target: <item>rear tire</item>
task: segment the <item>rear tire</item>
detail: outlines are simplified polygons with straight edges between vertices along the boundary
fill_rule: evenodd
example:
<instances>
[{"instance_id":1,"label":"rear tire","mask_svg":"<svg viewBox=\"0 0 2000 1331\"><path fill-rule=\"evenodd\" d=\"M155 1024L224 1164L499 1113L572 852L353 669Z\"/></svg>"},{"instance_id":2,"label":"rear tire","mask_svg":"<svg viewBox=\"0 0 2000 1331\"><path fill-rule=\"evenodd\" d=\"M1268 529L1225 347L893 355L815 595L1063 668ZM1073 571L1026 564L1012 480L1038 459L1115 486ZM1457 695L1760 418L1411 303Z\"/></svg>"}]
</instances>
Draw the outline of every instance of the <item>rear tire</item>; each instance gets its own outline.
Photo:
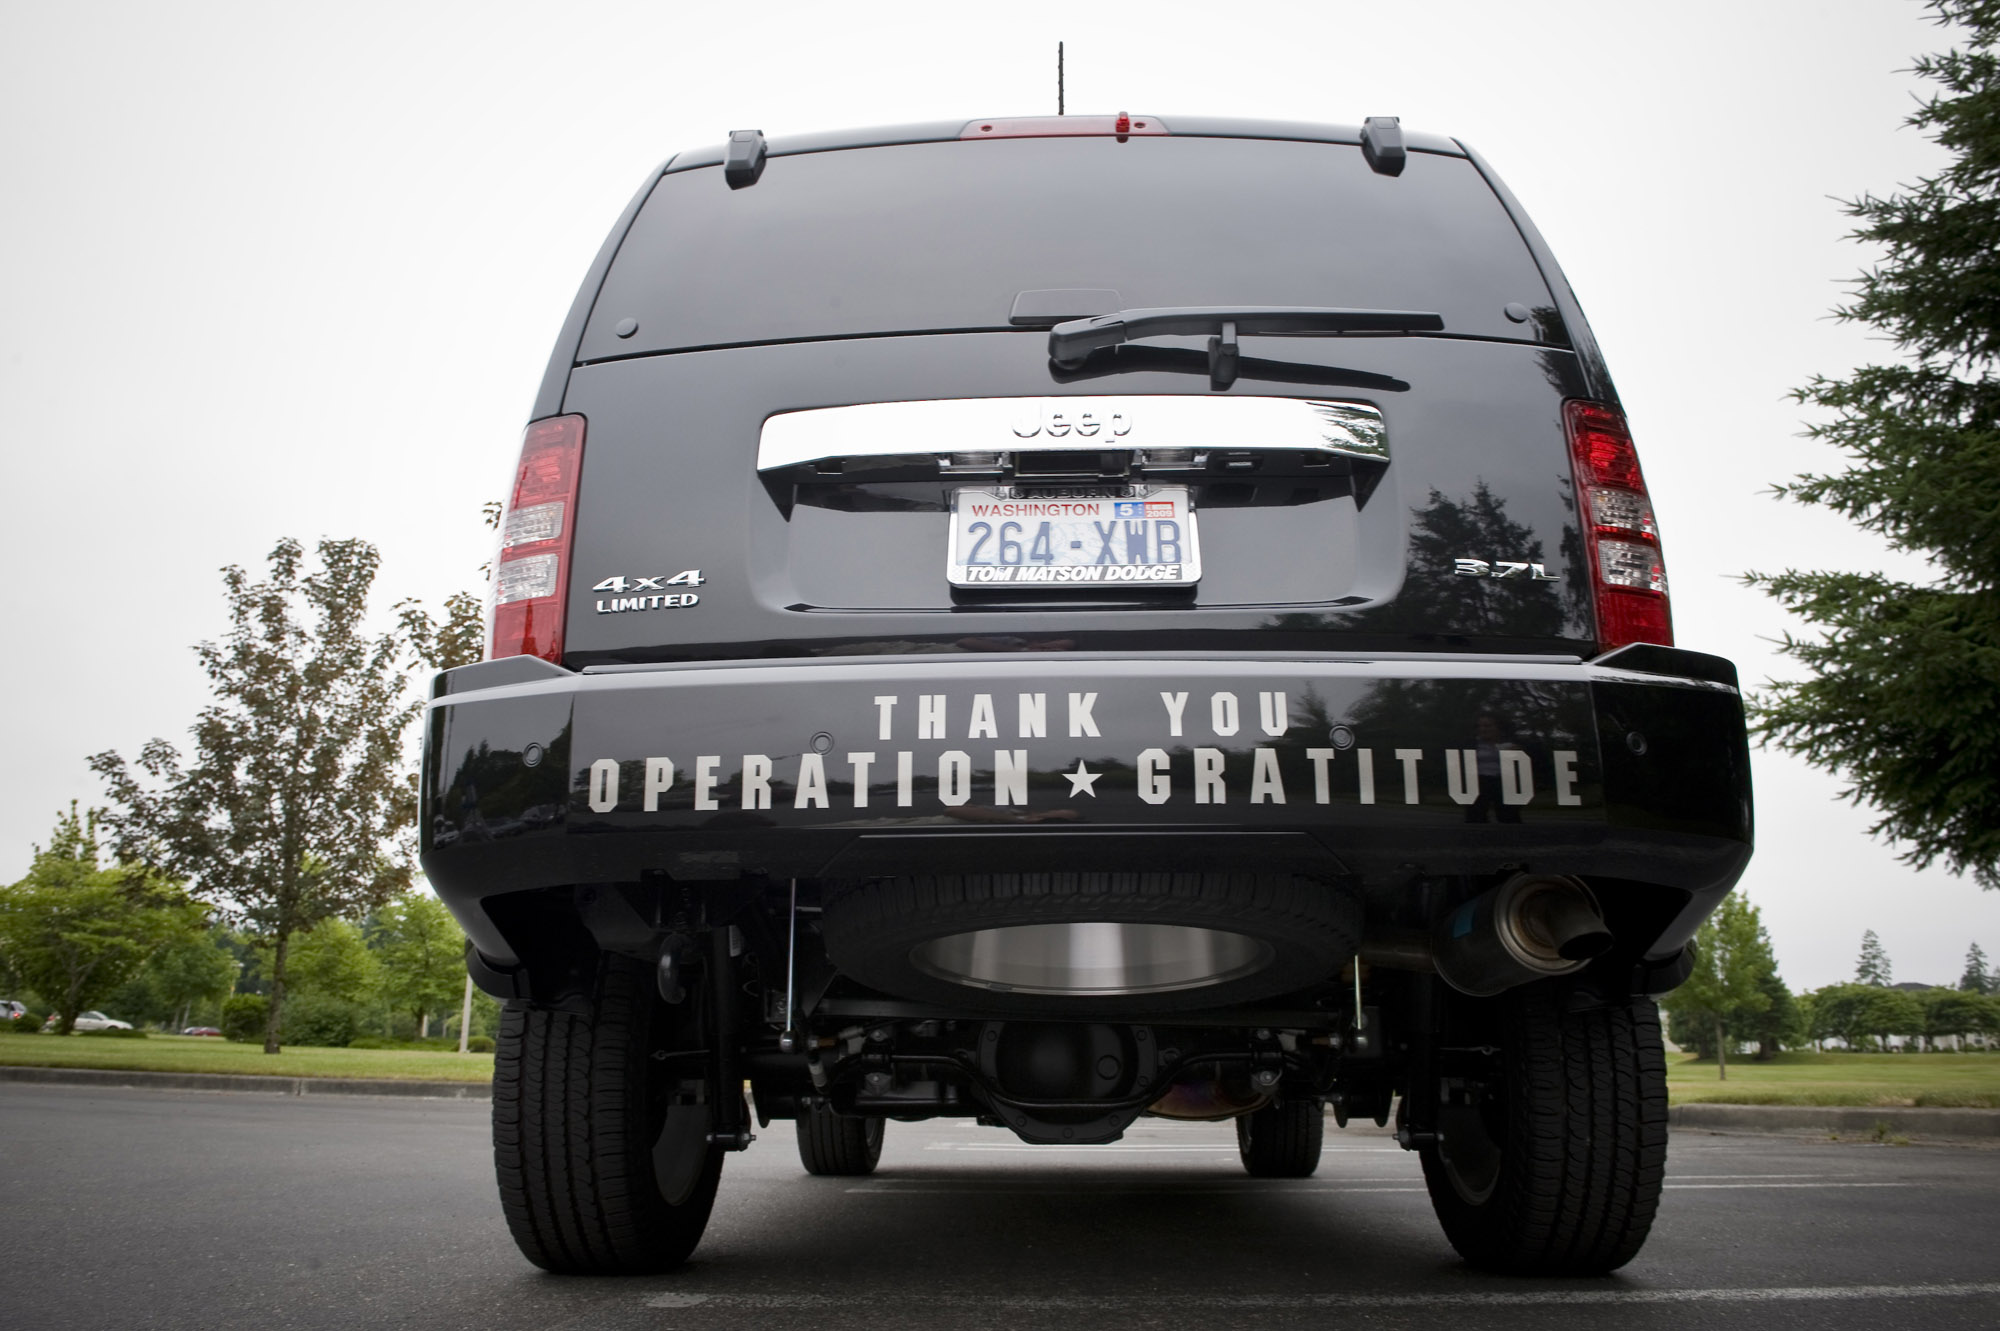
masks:
<instances>
[{"instance_id":1,"label":"rear tire","mask_svg":"<svg viewBox=\"0 0 2000 1331\"><path fill-rule=\"evenodd\" d=\"M875 1171L882 1149L885 1127L884 1120L836 1114L831 1108L816 1105L800 1115L796 1122L798 1151L801 1163L808 1173L820 1176L865 1176Z\"/></svg>"},{"instance_id":2,"label":"rear tire","mask_svg":"<svg viewBox=\"0 0 2000 1331\"><path fill-rule=\"evenodd\" d=\"M1559 996L1543 992L1520 992L1498 999L1498 1081L1472 1104L1441 1104L1435 1125L1441 1139L1420 1149L1426 1182L1445 1235L1467 1262L1484 1270L1517 1275L1595 1275L1615 1270L1635 1257L1649 1233L1663 1186L1667 1131L1667 1102L1663 1050L1656 1006L1645 998L1579 1011L1566 1011Z\"/></svg>"},{"instance_id":3,"label":"rear tire","mask_svg":"<svg viewBox=\"0 0 2000 1331\"><path fill-rule=\"evenodd\" d=\"M504 1012L496 1048L493 1094L493 1135L500 1196L509 1228L522 1253L538 1267L562 1274L654 1274L684 1263L701 1238L717 1190L724 1152L707 1142L712 1120L697 1059L655 1059L653 1053L700 1048L700 1032L688 1007L669 1008L657 1000L651 968L625 957L603 957L586 1014L510 1005Z\"/></svg>"},{"instance_id":4,"label":"rear tire","mask_svg":"<svg viewBox=\"0 0 2000 1331\"><path fill-rule=\"evenodd\" d=\"M1313 1100L1285 1100L1235 1118L1240 1157L1249 1176L1260 1178L1304 1178L1313 1175L1321 1159L1324 1133L1324 1110Z\"/></svg>"}]
</instances>

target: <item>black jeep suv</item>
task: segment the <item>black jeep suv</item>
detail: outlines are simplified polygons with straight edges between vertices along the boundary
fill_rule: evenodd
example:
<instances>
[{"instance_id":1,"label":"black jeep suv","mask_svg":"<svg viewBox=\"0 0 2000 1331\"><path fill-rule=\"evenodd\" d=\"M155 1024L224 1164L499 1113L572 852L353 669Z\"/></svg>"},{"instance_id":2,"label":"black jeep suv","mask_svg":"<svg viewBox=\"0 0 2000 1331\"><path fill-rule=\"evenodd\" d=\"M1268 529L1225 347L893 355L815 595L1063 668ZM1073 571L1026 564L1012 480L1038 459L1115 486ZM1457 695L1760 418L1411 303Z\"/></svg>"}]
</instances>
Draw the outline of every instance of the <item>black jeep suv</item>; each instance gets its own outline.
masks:
<instances>
[{"instance_id":1,"label":"black jeep suv","mask_svg":"<svg viewBox=\"0 0 2000 1331\"><path fill-rule=\"evenodd\" d=\"M1233 1121L1251 1175L1301 1177L1316 1168L1325 1120L1397 1120L1452 1244L1475 1265L1509 1272L1602 1273L1638 1251L1661 1195L1667 1108L1655 996L1687 975L1689 939L1751 855L1745 725L1730 663L1673 647L1659 533L1617 395L1573 295L1531 222L1472 150L1377 117L1358 128L1124 115L927 125L773 140L749 130L655 171L609 235L565 324L526 431L497 561L490 659L437 677L426 732L422 861L469 935L472 975L505 1003L493 1122L502 1204L525 1255L556 1272L651 1272L680 1263L700 1239L726 1155L751 1141L751 1120L792 1119L806 1170L857 1175L875 1167L885 1120L969 1116L1038 1143L1111 1142L1140 1115Z\"/></svg>"}]
</instances>

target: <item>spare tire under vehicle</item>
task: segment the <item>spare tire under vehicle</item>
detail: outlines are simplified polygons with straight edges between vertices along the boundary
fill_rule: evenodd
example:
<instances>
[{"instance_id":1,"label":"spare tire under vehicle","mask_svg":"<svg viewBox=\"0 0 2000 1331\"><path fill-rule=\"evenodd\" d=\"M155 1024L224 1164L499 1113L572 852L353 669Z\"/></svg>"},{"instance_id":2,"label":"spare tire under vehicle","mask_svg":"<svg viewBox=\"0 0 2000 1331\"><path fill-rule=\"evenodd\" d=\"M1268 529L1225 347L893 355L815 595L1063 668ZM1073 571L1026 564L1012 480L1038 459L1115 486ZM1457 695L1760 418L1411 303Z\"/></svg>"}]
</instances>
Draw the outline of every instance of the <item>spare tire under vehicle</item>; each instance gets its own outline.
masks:
<instances>
[{"instance_id":1,"label":"spare tire under vehicle","mask_svg":"<svg viewBox=\"0 0 2000 1331\"><path fill-rule=\"evenodd\" d=\"M829 959L861 984L909 999L1038 1016L1114 1016L1214 1008L1272 997L1321 982L1356 951L1362 920L1361 904L1336 886L1294 875L1123 873L896 876L866 881L830 893L822 921Z\"/></svg>"}]
</instances>

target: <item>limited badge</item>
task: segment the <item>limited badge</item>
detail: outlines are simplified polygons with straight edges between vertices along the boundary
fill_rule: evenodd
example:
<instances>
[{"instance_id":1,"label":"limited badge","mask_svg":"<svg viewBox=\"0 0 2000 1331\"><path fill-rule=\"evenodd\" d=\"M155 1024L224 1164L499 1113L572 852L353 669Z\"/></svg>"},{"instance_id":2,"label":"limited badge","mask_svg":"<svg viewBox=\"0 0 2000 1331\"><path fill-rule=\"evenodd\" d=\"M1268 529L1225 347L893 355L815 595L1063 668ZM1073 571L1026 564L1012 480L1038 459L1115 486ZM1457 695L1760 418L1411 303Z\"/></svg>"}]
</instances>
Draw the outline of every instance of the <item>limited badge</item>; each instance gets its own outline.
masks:
<instances>
[{"instance_id":1,"label":"limited badge","mask_svg":"<svg viewBox=\"0 0 2000 1331\"><path fill-rule=\"evenodd\" d=\"M699 569L688 569L673 575L638 576L616 575L604 579L593 585L593 592L612 594L596 599L595 610L602 614L669 608L685 608L700 604L699 594L692 592L671 592L670 587L700 587L705 581Z\"/></svg>"}]
</instances>

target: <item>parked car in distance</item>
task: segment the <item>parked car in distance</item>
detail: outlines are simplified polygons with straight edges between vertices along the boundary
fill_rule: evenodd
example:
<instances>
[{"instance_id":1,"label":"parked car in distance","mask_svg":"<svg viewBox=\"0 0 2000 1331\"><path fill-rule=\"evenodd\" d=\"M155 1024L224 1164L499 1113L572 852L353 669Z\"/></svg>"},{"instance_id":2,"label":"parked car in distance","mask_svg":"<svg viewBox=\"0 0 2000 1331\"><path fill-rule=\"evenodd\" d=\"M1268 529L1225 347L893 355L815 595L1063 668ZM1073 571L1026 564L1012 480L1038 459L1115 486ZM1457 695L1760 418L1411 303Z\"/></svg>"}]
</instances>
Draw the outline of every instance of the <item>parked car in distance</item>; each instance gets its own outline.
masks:
<instances>
[{"instance_id":1,"label":"parked car in distance","mask_svg":"<svg viewBox=\"0 0 2000 1331\"><path fill-rule=\"evenodd\" d=\"M27 1014L27 1008L21 1001L10 999L0 999L0 1015L10 1022L19 1021Z\"/></svg>"},{"instance_id":2,"label":"parked car in distance","mask_svg":"<svg viewBox=\"0 0 2000 1331\"><path fill-rule=\"evenodd\" d=\"M179 1033L185 1036L221 1037L222 1033L219 1029L211 1026L190 1026L185 1028Z\"/></svg>"},{"instance_id":3,"label":"parked car in distance","mask_svg":"<svg viewBox=\"0 0 2000 1331\"><path fill-rule=\"evenodd\" d=\"M88 1010L78 1015L73 1027L75 1031L96 1031L110 1029L133 1030L131 1023L108 1017L100 1011ZM45 1024L45 1029L54 1029L60 1018L52 1014Z\"/></svg>"}]
</instances>

